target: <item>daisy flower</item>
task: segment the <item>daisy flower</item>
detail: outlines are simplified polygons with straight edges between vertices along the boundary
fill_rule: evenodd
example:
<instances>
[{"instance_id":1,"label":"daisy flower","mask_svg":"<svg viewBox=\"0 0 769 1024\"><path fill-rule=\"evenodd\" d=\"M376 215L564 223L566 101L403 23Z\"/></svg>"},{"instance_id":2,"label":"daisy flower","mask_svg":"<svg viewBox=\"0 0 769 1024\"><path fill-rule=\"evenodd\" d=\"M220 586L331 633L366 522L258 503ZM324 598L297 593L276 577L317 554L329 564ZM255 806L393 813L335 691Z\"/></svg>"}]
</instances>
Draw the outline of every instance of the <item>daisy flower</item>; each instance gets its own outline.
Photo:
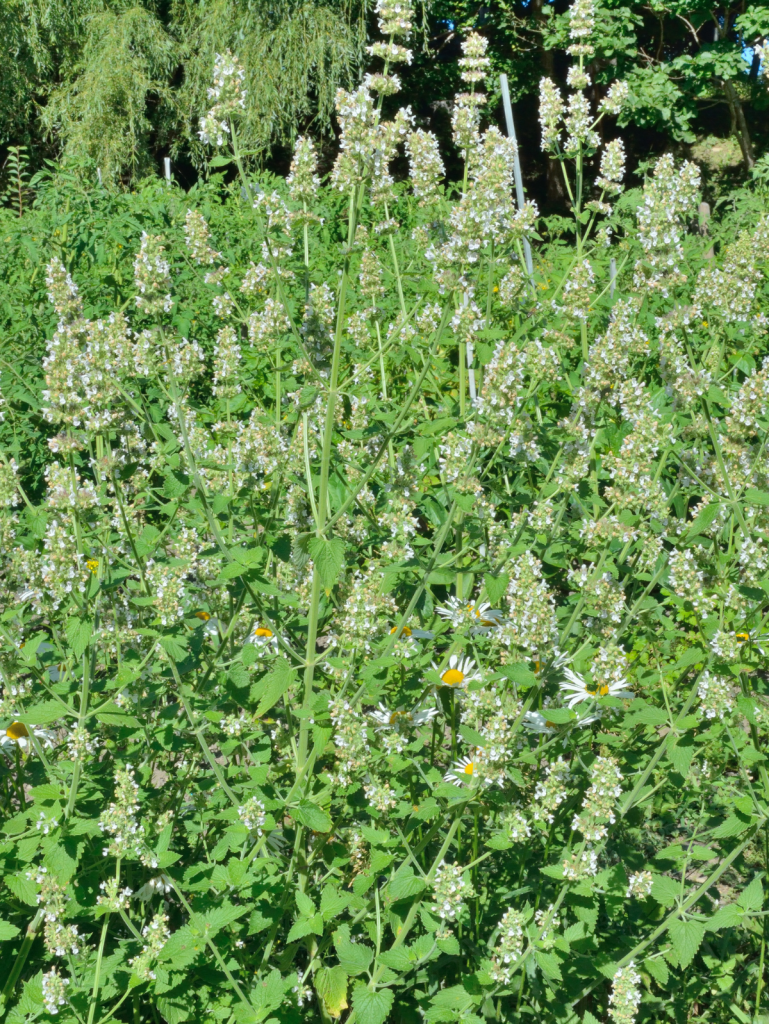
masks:
<instances>
[{"instance_id":1,"label":"daisy flower","mask_svg":"<svg viewBox=\"0 0 769 1024\"><path fill-rule=\"evenodd\" d=\"M459 786L466 784L478 783L478 762L468 757L464 757L454 763L452 767L444 776L444 780Z\"/></svg>"},{"instance_id":2,"label":"daisy flower","mask_svg":"<svg viewBox=\"0 0 769 1024\"><path fill-rule=\"evenodd\" d=\"M406 712L403 705L391 711L387 706L380 702L378 709L368 714L378 725L378 730L394 728L401 726L411 726L418 727L430 721L438 714L437 709L417 710Z\"/></svg>"},{"instance_id":3,"label":"daisy flower","mask_svg":"<svg viewBox=\"0 0 769 1024\"><path fill-rule=\"evenodd\" d=\"M54 747L54 735L52 731L32 726L28 726L19 721L13 721L6 729L4 735L0 735L0 748L12 749L14 745L25 751L32 748L31 736L33 736L42 746L50 748Z\"/></svg>"},{"instance_id":4,"label":"daisy flower","mask_svg":"<svg viewBox=\"0 0 769 1024\"><path fill-rule=\"evenodd\" d=\"M525 713L523 720L523 726L530 731L535 733L547 735L553 735L556 731L555 724L547 720L546 716L539 712L535 711L530 711Z\"/></svg>"},{"instance_id":5,"label":"daisy flower","mask_svg":"<svg viewBox=\"0 0 769 1024\"><path fill-rule=\"evenodd\" d=\"M739 632L735 633L736 640L743 644L750 644L754 646L762 656L766 656L766 652L763 645L769 644L769 633L761 633L757 630L753 630L749 632Z\"/></svg>"},{"instance_id":6,"label":"daisy flower","mask_svg":"<svg viewBox=\"0 0 769 1024\"><path fill-rule=\"evenodd\" d=\"M419 639L433 639L435 635L433 631L416 628L412 628L408 626L403 626L400 632L400 637ZM390 635L395 635L398 630L398 626L393 626L390 630Z\"/></svg>"},{"instance_id":7,"label":"daisy flower","mask_svg":"<svg viewBox=\"0 0 769 1024\"><path fill-rule=\"evenodd\" d=\"M218 619L206 611L199 611L194 613L194 617L198 618L202 623L202 632L205 636L218 637L220 624Z\"/></svg>"},{"instance_id":8,"label":"daisy flower","mask_svg":"<svg viewBox=\"0 0 769 1024\"><path fill-rule=\"evenodd\" d=\"M448 666L442 672L433 661L432 668L440 675L441 685L456 689L462 689L469 683L479 679L475 663L471 658L451 655Z\"/></svg>"},{"instance_id":9,"label":"daisy flower","mask_svg":"<svg viewBox=\"0 0 769 1024\"><path fill-rule=\"evenodd\" d=\"M568 706L572 709L581 702L598 697L610 696L619 698L632 699L634 695L631 691L623 689L623 683L618 681L600 684L590 683L571 669L565 669L566 681L561 681L560 688Z\"/></svg>"},{"instance_id":10,"label":"daisy flower","mask_svg":"<svg viewBox=\"0 0 769 1024\"><path fill-rule=\"evenodd\" d=\"M246 642L265 649L270 649L277 653L278 647L278 643L276 635L268 627L257 624L253 628L246 641Z\"/></svg>"},{"instance_id":11,"label":"daisy flower","mask_svg":"<svg viewBox=\"0 0 769 1024\"><path fill-rule=\"evenodd\" d=\"M448 620L455 629L467 625L473 626L473 632L480 632L485 633L500 624L502 620L502 613L498 610L492 609L488 603L477 604L463 601L453 595L447 600L447 605L436 609L439 615Z\"/></svg>"}]
</instances>

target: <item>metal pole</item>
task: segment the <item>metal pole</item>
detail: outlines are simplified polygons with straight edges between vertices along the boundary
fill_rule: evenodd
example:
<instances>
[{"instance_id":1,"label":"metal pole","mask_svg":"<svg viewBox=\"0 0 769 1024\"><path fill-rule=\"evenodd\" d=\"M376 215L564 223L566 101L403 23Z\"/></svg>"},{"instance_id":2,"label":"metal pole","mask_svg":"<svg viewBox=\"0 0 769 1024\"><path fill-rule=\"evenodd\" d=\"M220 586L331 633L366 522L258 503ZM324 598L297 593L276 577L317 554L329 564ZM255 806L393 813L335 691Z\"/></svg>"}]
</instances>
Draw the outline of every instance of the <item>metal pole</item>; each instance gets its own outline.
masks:
<instances>
[{"instance_id":1,"label":"metal pole","mask_svg":"<svg viewBox=\"0 0 769 1024\"><path fill-rule=\"evenodd\" d=\"M165 177L167 181L171 182L171 161L170 157L164 157L164 167Z\"/></svg>"},{"instance_id":2,"label":"metal pole","mask_svg":"<svg viewBox=\"0 0 769 1024\"><path fill-rule=\"evenodd\" d=\"M509 90L508 80L506 74L500 74L500 83L508 137L515 143L514 174L517 203L520 210L524 207L524 196L521 169ZM533 265L531 247L528 239L524 235L523 246L526 266L529 277L533 280Z\"/></svg>"}]
</instances>

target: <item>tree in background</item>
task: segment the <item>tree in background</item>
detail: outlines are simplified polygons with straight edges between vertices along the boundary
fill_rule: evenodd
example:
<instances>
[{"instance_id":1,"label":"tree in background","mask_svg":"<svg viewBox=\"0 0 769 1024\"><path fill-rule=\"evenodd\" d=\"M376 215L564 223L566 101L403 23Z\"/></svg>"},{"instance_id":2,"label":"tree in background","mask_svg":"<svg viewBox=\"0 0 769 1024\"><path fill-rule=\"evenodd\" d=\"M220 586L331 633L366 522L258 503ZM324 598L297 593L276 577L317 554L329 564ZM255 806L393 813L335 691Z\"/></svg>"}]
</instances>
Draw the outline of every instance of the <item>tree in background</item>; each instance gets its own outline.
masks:
<instances>
[{"instance_id":1,"label":"tree in background","mask_svg":"<svg viewBox=\"0 0 769 1024\"><path fill-rule=\"evenodd\" d=\"M325 3L284 0L272 4L250 0L177 0L169 5L153 2L127 3L122 0L11 0L0 8L0 24L7 53L0 72L0 143L47 148L50 155L66 154L93 159L105 178L131 178L147 171L161 153L183 154L199 166L203 159L197 124L208 105L207 89L216 52L236 48L244 64L247 102L242 129L243 146L254 156L265 158L274 144L291 142L299 128L330 134L334 94L338 87L352 84L359 72L366 40L366 5L355 0L329 0Z\"/></svg>"}]
</instances>

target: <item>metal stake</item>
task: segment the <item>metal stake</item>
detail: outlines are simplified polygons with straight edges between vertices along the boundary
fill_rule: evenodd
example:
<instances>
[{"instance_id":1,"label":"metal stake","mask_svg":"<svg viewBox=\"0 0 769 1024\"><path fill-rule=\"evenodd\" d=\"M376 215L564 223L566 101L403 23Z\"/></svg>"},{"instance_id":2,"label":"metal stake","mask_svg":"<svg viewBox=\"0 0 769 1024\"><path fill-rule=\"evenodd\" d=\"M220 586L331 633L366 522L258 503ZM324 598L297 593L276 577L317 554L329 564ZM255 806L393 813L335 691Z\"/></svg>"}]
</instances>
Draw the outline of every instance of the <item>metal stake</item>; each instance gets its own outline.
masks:
<instances>
[{"instance_id":1,"label":"metal stake","mask_svg":"<svg viewBox=\"0 0 769 1024\"><path fill-rule=\"evenodd\" d=\"M506 74L500 74L500 84L508 136L516 145L514 160L514 174L517 203L520 210L524 207L524 195L521 169L509 90L508 80ZM523 246L526 266L529 277L533 280L533 265L531 247L528 239L524 235Z\"/></svg>"}]
</instances>

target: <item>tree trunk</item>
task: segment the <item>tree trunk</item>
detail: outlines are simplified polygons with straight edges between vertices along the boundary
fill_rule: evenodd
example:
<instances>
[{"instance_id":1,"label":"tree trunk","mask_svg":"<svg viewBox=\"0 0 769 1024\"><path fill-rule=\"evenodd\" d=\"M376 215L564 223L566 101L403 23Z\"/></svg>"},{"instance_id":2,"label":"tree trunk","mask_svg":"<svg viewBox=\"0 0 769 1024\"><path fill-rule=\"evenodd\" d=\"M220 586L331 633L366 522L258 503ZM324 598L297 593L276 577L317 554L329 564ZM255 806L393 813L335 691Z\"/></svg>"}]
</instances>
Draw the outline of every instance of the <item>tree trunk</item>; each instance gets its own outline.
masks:
<instances>
[{"instance_id":1,"label":"tree trunk","mask_svg":"<svg viewBox=\"0 0 769 1024\"><path fill-rule=\"evenodd\" d=\"M723 80L723 87L732 115L732 119L746 169L750 171L755 164L755 157L743 108L736 91L731 81Z\"/></svg>"}]
</instances>

